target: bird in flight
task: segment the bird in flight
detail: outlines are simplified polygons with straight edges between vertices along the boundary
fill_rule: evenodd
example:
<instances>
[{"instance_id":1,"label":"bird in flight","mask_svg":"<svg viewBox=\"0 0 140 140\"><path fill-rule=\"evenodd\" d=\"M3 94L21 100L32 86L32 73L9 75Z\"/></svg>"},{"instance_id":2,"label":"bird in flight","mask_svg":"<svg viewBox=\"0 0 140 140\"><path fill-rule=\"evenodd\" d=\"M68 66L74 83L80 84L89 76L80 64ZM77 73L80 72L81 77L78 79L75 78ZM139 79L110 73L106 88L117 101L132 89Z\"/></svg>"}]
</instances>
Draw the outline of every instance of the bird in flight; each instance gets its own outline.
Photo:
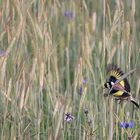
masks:
<instances>
[{"instance_id":1,"label":"bird in flight","mask_svg":"<svg viewBox=\"0 0 140 140\"><path fill-rule=\"evenodd\" d=\"M106 80L105 85L104 83L105 89L106 87L109 91L107 95L111 95L115 97L117 99L121 101L124 100L130 100L135 106L139 108L139 105L132 96L130 90L130 85L127 79L127 76L133 73L136 69L134 69L128 72L129 73L125 73L116 65L110 64L109 66L108 64L107 71L108 78Z\"/></svg>"}]
</instances>

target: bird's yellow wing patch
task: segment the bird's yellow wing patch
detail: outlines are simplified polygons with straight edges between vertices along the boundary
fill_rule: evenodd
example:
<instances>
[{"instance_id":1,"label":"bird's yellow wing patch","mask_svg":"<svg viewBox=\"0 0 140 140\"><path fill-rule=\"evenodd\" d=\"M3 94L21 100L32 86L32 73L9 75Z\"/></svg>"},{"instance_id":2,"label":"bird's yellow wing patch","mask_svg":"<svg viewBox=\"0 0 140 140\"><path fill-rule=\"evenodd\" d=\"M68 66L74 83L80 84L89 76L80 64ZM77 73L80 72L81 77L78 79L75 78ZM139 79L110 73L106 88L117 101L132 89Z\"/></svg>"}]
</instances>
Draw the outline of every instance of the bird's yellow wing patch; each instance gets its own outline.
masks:
<instances>
[{"instance_id":1,"label":"bird's yellow wing patch","mask_svg":"<svg viewBox=\"0 0 140 140\"><path fill-rule=\"evenodd\" d=\"M113 70L109 71L108 75L110 76L114 76L117 80L122 76L117 70L115 71L116 70ZM119 82L120 85L124 87L124 80L121 80L123 81Z\"/></svg>"},{"instance_id":2,"label":"bird's yellow wing patch","mask_svg":"<svg viewBox=\"0 0 140 140\"><path fill-rule=\"evenodd\" d=\"M120 73L114 70L110 71L108 74L109 76L113 76L117 78L115 79L119 79L121 77Z\"/></svg>"},{"instance_id":3,"label":"bird's yellow wing patch","mask_svg":"<svg viewBox=\"0 0 140 140\"><path fill-rule=\"evenodd\" d=\"M116 92L112 95L118 97L122 96L124 92L119 90L119 91Z\"/></svg>"}]
</instances>

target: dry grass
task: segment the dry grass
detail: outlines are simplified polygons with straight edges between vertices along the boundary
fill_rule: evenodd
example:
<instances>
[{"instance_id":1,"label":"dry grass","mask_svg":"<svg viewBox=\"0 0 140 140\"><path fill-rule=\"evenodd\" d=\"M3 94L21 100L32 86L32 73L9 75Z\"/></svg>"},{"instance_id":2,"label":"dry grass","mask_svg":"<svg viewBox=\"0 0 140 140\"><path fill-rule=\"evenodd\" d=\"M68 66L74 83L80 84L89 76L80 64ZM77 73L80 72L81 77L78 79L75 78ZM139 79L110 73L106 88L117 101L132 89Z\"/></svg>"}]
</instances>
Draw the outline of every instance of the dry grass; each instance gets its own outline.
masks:
<instances>
[{"instance_id":1,"label":"dry grass","mask_svg":"<svg viewBox=\"0 0 140 140\"><path fill-rule=\"evenodd\" d=\"M136 72L128 78L131 84L132 94L139 102L140 98L140 66L139 62L140 58L139 36L140 24L139 1L131 0L121 0L111 1L107 0L99 1L94 0L82 1L78 0L74 1L68 1L58 0L54 1L36 0L6 0L0 2L0 76L0 135L2 140L15 139L60 140L87 140L91 139L96 140L125 140L132 136L136 140L140 139L140 114L139 110L135 109L131 103L126 102L122 105L111 98L104 98L104 92L103 87L106 77L105 69L108 63L117 63L124 71L128 71L136 67ZM135 127L132 129L121 129L117 123L131 120L135 121ZM64 115L69 112L75 117L72 122L68 123L64 121ZM84 110L88 110L88 114L84 114ZM82 83L85 78L87 83ZM82 90L80 94L79 89Z\"/></svg>"}]
</instances>

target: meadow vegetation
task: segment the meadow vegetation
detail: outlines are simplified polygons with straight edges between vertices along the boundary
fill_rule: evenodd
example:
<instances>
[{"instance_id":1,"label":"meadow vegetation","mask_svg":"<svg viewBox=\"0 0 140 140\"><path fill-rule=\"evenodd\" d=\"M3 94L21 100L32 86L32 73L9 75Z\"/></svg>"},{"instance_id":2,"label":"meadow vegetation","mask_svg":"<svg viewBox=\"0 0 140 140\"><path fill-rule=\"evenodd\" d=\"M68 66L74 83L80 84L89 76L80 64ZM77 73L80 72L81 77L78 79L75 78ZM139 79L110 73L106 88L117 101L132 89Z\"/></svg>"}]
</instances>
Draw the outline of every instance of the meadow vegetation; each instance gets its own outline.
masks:
<instances>
[{"instance_id":1,"label":"meadow vegetation","mask_svg":"<svg viewBox=\"0 0 140 140\"><path fill-rule=\"evenodd\" d=\"M1 0L0 3L0 140L10 140L23 139L30 140L34 139L39 140L113 140L136 140L140 139L140 111L134 107L132 103L126 101L122 104L110 97L104 97L104 83L106 79L106 68L109 63L117 64L123 71L127 72L136 67L136 71L128 77L131 87L131 91L135 99L140 103L140 11L140 1L136 0ZM123 122L127 123L128 127L123 126Z\"/></svg>"}]
</instances>

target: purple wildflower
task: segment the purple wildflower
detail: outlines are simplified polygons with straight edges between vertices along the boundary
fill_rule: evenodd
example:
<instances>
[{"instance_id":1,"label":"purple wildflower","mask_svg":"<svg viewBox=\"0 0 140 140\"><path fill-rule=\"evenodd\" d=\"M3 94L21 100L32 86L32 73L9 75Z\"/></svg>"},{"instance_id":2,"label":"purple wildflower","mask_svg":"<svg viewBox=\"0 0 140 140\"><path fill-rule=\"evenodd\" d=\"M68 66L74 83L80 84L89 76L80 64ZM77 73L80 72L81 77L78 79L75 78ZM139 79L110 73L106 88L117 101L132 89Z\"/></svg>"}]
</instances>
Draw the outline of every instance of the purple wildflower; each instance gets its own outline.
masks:
<instances>
[{"instance_id":1,"label":"purple wildflower","mask_svg":"<svg viewBox=\"0 0 140 140\"><path fill-rule=\"evenodd\" d=\"M74 18L74 16L73 12L69 11L65 11L64 14L64 16L72 19Z\"/></svg>"},{"instance_id":2,"label":"purple wildflower","mask_svg":"<svg viewBox=\"0 0 140 140\"><path fill-rule=\"evenodd\" d=\"M129 128L133 128L134 126L134 122L132 121L130 122L129 123Z\"/></svg>"},{"instance_id":3,"label":"purple wildflower","mask_svg":"<svg viewBox=\"0 0 140 140\"><path fill-rule=\"evenodd\" d=\"M86 81L88 80L84 79L83 78L81 86L79 88L79 92L81 96L83 92L83 90L84 90L86 86L84 85L88 82Z\"/></svg>"},{"instance_id":4,"label":"purple wildflower","mask_svg":"<svg viewBox=\"0 0 140 140\"><path fill-rule=\"evenodd\" d=\"M83 92L83 88L81 87L80 86L79 90L80 96Z\"/></svg>"},{"instance_id":5,"label":"purple wildflower","mask_svg":"<svg viewBox=\"0 0 140 140\"><path fill-rule=\"evenodd\" d=\"M128 123L124 122L120 122L122 123L119 123L119 126L122 128L127 128L128 127Z\"/></svg>"},{"instance_id":6,"label":"purple wildflower","mask_svg":"<svg viewBox=\"0 0 140 140\"><path fill-rule=\"evenodd\" d=\"M70 113L66 113L64 119L64 121L69 122L71 122L74 118Z\"/></svg>"},{"instance_id":7,"label":"purple wildflower","mask_svg":"<svg viewBox=\"0 0 140 140\"><path fill-rule=\"evenodd\" d=\"M4 51L0 50L0 57L6 56L7 55L6 51Z\"/></svg>"},{"instance_id":8,"label":"purple wildflower","mask_svg":"<svg viewBox=\"0 0 140 140\"><path fill-rule=\"evenodd\" d=\"M132 121L128 122L120 122L119 125L121 128L127 128L125 129L129 128L133 128L134 126L134 122Z\"/></svg>"},{"instance_id":9,"label":"purple wildflower","mask_svg":"<svg viewBox=\"0 0 140 140\"><path fill-rule=\"evenodd\" d=\"M87 80L85 79L83 79L82 83L85 84L87 83Z\"/></svg>"}]
</instances>

